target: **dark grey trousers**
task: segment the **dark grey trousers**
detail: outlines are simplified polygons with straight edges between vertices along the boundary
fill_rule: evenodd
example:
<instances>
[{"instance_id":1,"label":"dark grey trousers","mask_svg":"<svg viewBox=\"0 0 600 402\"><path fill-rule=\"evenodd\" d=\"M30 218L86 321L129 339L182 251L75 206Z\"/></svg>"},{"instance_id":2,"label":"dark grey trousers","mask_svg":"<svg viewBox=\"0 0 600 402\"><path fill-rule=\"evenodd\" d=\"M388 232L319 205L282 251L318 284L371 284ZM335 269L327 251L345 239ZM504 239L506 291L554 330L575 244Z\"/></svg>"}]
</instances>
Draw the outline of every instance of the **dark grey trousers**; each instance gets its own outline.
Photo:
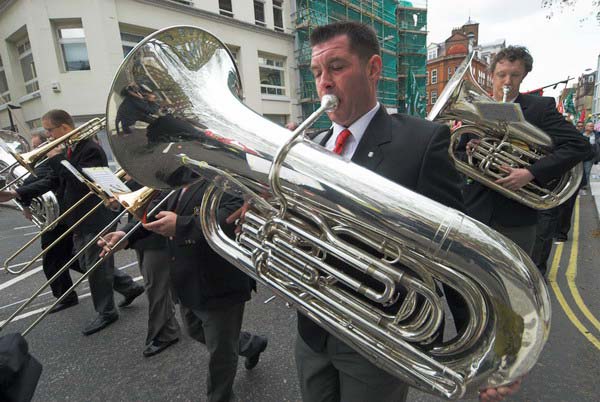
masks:
<instances>
[{"instance_id":1,"label":"dark grey trousers","mask_svg":"<svg viewBox=\"0 0 600 402\"><path fill-rule=\"evenodd\" d=\"M348 346L333 336L328 336L326 348L323 352L314 352L298 335L296 340L295 357L302 398L303 402L405 402L408 391L408 385L375 366Z\"/></svg>"},{"instance_id":2,"label":"dark grey trousers","mask_svg":"<svg viewBox=\"0 0 600 402\"><path fill-rule=\"evenodd\" d=\"M490 227L499 232L510 239L520 247L528 256L532 257L536 236L536 224L523 226L511 226L509 227L501 225L494 221L491 221Z\"/></svg>"},{"instance_id":3,"label":"dark grey trousers","mask_svg":"<svg viewBox=\"0 0 600 402\"><path fill-rule=\"evenodd\" d=\"M94 308L98 314L106 317L118 314L118 312L114 302L113 289L124 296L128 295L138 286L130 276L116 269L114 265L114 259L112 255L106 258L100 266L92 272L88 278ZM94 242L79 258L79 264L82 270L87 271L99 258L100 249ZM95 237L96 233L74 233L73 238L75 253L82 249L85 245Z\"/></svg>"},{"instance_id":4,"label":"dark grey trousers","mask_svg":"<svg viewBox=\"0 0 600 402\"><path fill-rule=\"evenodd\" d=\"M136 250L141 273L144 279L144 286L149 304L148 319L148 327L146 341L146 346L154 340L165 342L171 341L179 337L180 333L180 327L176 318L175 305L171 289L168 254L164 249L160 250L147 249L149 250Z\"/></svg>"},{"instance_id":5,"label":"dark grey trousers","mask_svg":"<svg viewBox=\"0 0 600 402\"><path fill-rule=\"evenodd\" d=\"M233 395L232 389L237 369L238 355L245 357L252 356L257 352L260 345L260 338L247 332L241 332L245 303L238 303L221 310L200 311L190 309L180 305L181 313L186 330L192 338L206 345L209 355L207 385L207 402L223 402L230 401Z\"/></svg>"}]
</instances>

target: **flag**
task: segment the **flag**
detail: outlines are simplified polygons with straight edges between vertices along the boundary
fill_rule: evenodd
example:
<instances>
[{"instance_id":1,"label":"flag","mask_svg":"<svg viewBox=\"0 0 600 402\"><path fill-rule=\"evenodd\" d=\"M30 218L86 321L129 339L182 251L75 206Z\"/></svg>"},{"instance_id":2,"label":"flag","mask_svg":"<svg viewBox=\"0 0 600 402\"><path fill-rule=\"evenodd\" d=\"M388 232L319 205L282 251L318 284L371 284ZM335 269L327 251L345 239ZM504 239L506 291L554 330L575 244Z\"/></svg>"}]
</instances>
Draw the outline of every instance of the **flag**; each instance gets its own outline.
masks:
<instances>
[{"instance_id":1,"label":"flag","mask_svg":"<svg viewBox=\"0 0 600 402\"><path fill-rule=\"evenodd\" d=\"M574 91L572 90L571 89L565 99L564 104L564 111L569 114L574 115L576 114L576 111L573 99L573 95Z\"/></svg>"},{"instance_id":2,"label":"flag","mask_svg":"<svg viewBox=\"0 0 600 402\"><path fill-rule=\"evenodd\" d=\"M412 69L409 68L408 77L406 87L406 93L405 102L406 110L407 114L412 115L423 117L425 116L426 107L425 96L419 93L418 83Z\"/></svg>"},{"instance_id":3,"label":"flag","mask_svg":"<svg viewBox=\"0 0 600 402\"><path fill-rule=\"evenodd\" d=\"M524 93L527 94L537 96L543 96L543 88L537 88L539 89L535 89Z\"/></svg>"},{"instance_id":4,"label":"flag","mask_svg":"<svg viewBox=\"0 0 600 402\"><path fill-rule=\"evenodd\" d=\"M564 113L564 108L563 101L559 100L559 102L557 104L557 110L562 116Z\"/></svg>"},{"instance_id":5,"label":"flag","mask_svg":"<svg viewBox=\"0 0 600 402\"><path fill-rule=\"evenodd\" d=\"M585 123L586 112L586 108L584 106L582 110L582 111L579 116L578 122L583 123Z\"/></svg>"}]
</instances>

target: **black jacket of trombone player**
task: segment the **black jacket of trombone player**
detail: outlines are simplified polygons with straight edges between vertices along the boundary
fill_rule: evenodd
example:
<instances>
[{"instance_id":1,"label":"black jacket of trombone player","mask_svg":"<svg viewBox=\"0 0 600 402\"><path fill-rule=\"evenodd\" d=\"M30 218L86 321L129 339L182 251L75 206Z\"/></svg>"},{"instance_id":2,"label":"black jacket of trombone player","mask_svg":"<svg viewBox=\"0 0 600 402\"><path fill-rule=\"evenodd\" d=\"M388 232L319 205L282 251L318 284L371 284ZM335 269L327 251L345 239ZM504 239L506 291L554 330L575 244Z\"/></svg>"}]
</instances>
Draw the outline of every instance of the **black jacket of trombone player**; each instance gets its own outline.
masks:
<instances>
[{"instance_id":1,"label":"black jacket of trombone player","mask_svg":"<svg viewBox=\"0 0 600 402\"><path fill-rule=\"evenodd\" d=\"M46 164L51 168L45 177L26 187L16 190L20 200L27 204L33 198L41 195L48 191L55 191L62 211L65 211L89 193L89 188L79 180L60 163L65 159L79 170L86 167L107 167L108 163L106 155L98 143L91 139L79 141L73 148L70 157L65 153L49 158ZM100 207L73 230L77 232L97 233L103 228L114 218L115 213L106 208ZM95 194L86 200L72 212L65 217L64 222L67 226L71 226L101 201Z\"/></svg>"}]
</instances>

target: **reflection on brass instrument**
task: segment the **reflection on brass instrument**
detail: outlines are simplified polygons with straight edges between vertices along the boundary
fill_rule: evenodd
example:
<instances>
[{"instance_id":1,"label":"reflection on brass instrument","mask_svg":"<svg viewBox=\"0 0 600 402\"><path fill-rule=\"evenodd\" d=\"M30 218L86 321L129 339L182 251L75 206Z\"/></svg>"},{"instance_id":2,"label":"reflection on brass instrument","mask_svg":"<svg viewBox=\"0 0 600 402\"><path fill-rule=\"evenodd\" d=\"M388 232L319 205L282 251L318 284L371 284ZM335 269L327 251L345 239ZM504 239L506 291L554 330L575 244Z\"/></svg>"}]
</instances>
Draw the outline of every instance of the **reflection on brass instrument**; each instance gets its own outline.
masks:
<instances>
[{"instance_id":1,"label":"reflection on brass instrument","mask_svg":"<svg viewBox=\"0 0 600 402\"><path fill-rule=\"evenodd\" d=\"M16 161L12 154L13 153L23 154L29 150L29 144L21 137L17 134L9 131L0 130L0 141L4 146L0 146L0 169L5 169L5 179L11 183L7 189L13 189L21 186L29 171L20 165L15 165ZM55 195L51 192L47 192L41 196L33 199L29 207L32 217L32 221L38 228L43 229L47 227L56 219L59 214L59 205ZM12 201L22 212L25 207L16 199ZM8 166L14 166L9 171ZM5 150L10 148L11 152Z\"/></svg>"},{"instance_id":2,"label":"reflection on brass instrument","mask_svg":"<svg viewBox=\"0 0 600 402\"><path fill-rule=\"evenodd\" d=\"M540 129L525 120L519 105L505 102L510 87L504 87L504 102L495 102L477 82L472 73L471 62L474 55L470 54L457 69L426 118L433 121L459 121L463 124L452 133L449 155L460 172L511 199L535 209L542 210L556 207L568 199L577 191L583 174L582 165L578 164L562 176L542 186L534 181L515 191L509 190L494 181L507 175L500 167L526 168L552 152L553 145L550 137ZM466 162L456 155L456 148L463 134L480 140L473 152L467 155Z\"/></svg>"},{"instance_id":3,"label":"reflection on brass instrument","mask_svg":"<svg viewBox=\"0 0 600 402\"><path fill-rule=\"evenodd\" d=\"M35 235L26 243L4 261L4 267L7 272L18 276L30 267L40 258L49 252L55 245L59 243L98 209L108 204L110 196L103 191L96 183L86 179L84 182L90 191L83 197L61 214L54 220L52 227L45 228ZM63 233L49 245L42 250L26 264L16 264L22 266L18 269L8 266L15 258L21 254L39 238L45 233L53 229L53 227L74 211L90 197L95 195L101 199L95 206L88 211L78 220L74 224L69 226ZM115 173L118 178L122 179L126 174L122 169ZM123 194L125 202L129 204L127 196Z\"/></svg>"},{"instance_id":4,"label":"reflection on brass instrument","mask_svg":"<svg viewBox=\"0 0 600 402\"><path fill-rule=\"evenodd\" d=\"M324 96L320 107L292 133L255 113L241 102L239 73L226 46L210 33L196 27L181 26L160 30L146 38L126 57L113 82L107 106L107 129L110 145L119 163L138 183L168 190L204 178L213 181L205 195L200 216L206 240L217 252L240 269L267 286L292 305L382 369L427 392L448 398L473 397L480 388L510 383L533 368L547 338L550 324L549 293L535 265L514 243L480 223L337 156L304 138L303 133L322 113L336 107L336 97ZM137 120L126 134L116 128L117 114L122 113L123 89L133 82L146 85L171 111L150 123ZM223 190L246 198L252 204L236 240L226 236L217 219L217 209ZM445 313L436 280L457 291L469 318L455 335L442 344L431 342L441 335ZM158 123L164 128L155 136Z\"/></svg>"},{"instance_id":5,"label":"reflection on brass instrument","mask_svg":"<svg viewBox=\"0 0 600 402\"><path fill-rule=\"evenodd\" d=\"M0 331L6 327L12 321L64 272L90 247L93 247L103 234L112 229L120 220L124 214L129 213L139 220L139 221L124 238L112 246L113 250L117 249L142 223L146 214L147 208L158 191L147 187L143 187L138 190L127 193L113 193L114 199L118 201L125 209L120 213L107 225L89 242L80 250L27 300L8 318L4 322L0 322ZM83 281L101 264L108 255L101 257L67 290L32 323L21 335L25 336L40 322L46 317L54 306L60 303ZM174 192L171 192L147 213L151 214L158 210L163 204ZM109 196L105 194L105 198Z\"/></svg>"},{"instance_id":6,"label":"reflection on brass instrument","mask_svg":"<svg viewBox=\"0 0 600 402\"><path fill-rule=\"evenodd\" d=\"M104 128L106 120L105 118L93 118L79 127L59 138L48 142L29 152L21 154L10 151L9 152L17 162L6 167L0 171L2 173L7 170L12 170L19 165L26 169L29 173L35 175L34 168L38 163L42 163L49 151L59 146L71 146L80 141L91 138ZM18 181L25 175L15 177L12 181L7 183L0 191L4 190Z\"/></svg>"}]
</instances>

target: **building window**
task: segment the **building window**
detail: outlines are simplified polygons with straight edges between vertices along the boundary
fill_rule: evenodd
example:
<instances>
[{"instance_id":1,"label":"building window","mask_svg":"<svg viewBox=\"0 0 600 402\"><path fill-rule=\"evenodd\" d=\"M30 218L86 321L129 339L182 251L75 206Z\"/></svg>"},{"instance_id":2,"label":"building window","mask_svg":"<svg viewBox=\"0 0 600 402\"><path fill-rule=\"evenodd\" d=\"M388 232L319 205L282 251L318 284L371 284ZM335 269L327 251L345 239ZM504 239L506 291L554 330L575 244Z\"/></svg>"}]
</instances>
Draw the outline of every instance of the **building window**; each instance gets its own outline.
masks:
<instances>
[{"instance_id":1,"label":"building window","mask_svg":"<svg viewBox=\"0 0 600 402\"><path fill-rule=\"evenodd\" d=\"M88 55L85 39L84 29L80 26L65 26L57 28L58 36L58 40L62 53L65 71L73 71L90 70L90 67Z\"/></svg>"},{"instance_id":2,"label":"building window","mask_svg":"<svg viewBox=\"0 0 600 402\"><path fill-rule=\"evenodd\" d=\"M431 84L437 84L437 69L433 69L431 72Z\"/></svg>"},{"instance_id":3,"label":"building window","mask_svg":"<svg viewBox=\"0 0 600 402\"><path fill-rule=\"evenodd\" d=\"M427 58L428 60L437 58L437 48L433 48L433 49L428 50Z\"/></svg>"},{"instance_id":4,"label":"building window","mask_svg":"<svg viewBox=\"0 0 600 402\"><path fill-rule=\"evenodd\" d=\"M136 34L124 32L120 33L121 38L122 46L124 57L142 40L143 40L144 36Z\"/></svg>"},{"instance_id":5,"label":"building window","mask_svg":"<svg viewBox=\"0 0 600 402\"><path fill-rule=\"evenodd\" d=\"M220 14L225 16L232 17L234 16L232 8L232 1L230 0L219 0L219 12Z\"/></svg>"},{"instance_id":6,"label":"building window","mask_svg":"<svg viewBox=\"0 0 600 402\"><path fill-rule=\"evenodd\" d=\"M23 76L26 92L28 94L35 92L39 90L39 86L37 78L37 74L32 54L31 49L30 43L28 37L16 44L19 60Z\"/></svg>"},{"instance_id":7,"label":"building window","mask_svg":"<svg viewBox=\"0 0 600 402\"><path fill-rule=\"evenodd\" d=\"M448 78L449 80L452 75L452 67L448 67Z\"/></svg>"},{"instance_id":8,"label":"building window","mask_svg":"<svg viewBox=\"0 0 600 402\"><path fill-rule=\"evenodd\" d=\"M284 73L285 75L284 63L285 65L284 59L273 56L259 55L258 61L259 67L259 72L261 88L261 93L269 95L286 95Z\"/></svg>"},{"instance_id":9,"label":"building window","mask_svg":"<svg viewBox=\"0 0 600 402\"><path fill-rule=\"evenodd\" d=\"M431 102L432 106L437 100L437 95L438 97L437 91L432 91L431 94Z\"/></svg>"},{"instance_id":10,"label":"building window","mask_svg":"<svg viewBox=\"0 0 600 402\"><path fill-rule=\"evenodd\" d=\"M273 0L273 7L274 27L275 31L284 32L283 19L283 1L279 0Z\"/></svg>"},{"instance_id":11,"label":"building window","mask_svg":"<svg viewBox=\"0 0 600 402\"><path fill-rule=\"evenodd\" d=\"M266 26L265 21L264 5L263 1L259 0L254 0L254 6L255 24L261 26Z\"/></svg>"},{"instance_id":12,"label":"building window","mask_svg":"<svg viewBox=\"0 0 600 402\"><path fill-rule=\"evenodd\" d=\"M9 90L5 73L1 57L0 59L0 104L8 103L11 100Z\"/></svg>"}]
</instances>

